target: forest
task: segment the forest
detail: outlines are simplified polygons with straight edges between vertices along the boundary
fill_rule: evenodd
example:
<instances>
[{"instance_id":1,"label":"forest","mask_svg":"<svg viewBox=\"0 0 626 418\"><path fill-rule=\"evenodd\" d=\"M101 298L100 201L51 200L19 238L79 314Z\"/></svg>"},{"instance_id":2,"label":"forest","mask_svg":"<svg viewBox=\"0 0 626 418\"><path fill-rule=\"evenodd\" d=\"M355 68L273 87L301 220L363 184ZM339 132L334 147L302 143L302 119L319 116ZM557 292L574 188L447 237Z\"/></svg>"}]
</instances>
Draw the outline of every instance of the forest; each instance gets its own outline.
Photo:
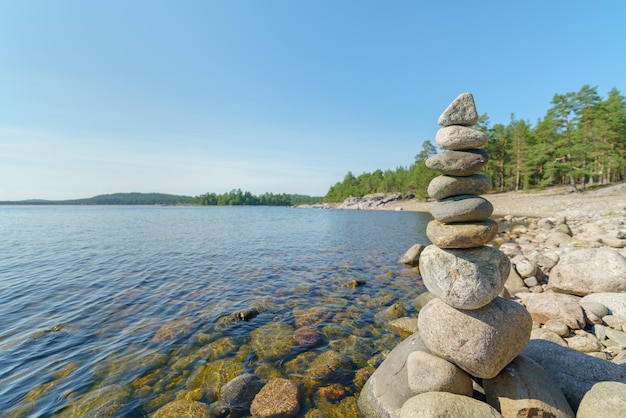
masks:
<instances>
[{"instance_id":1,"label":"forest","mask_svg":"<svg viewBox=\"0 0 626 418\"><path fill-rule=\"evenodd\" d=\"M606 98L600 96L596 88L585 84L579 91L562 94L555 94L545 115L533 125L528 121L517 119L513 113L507 125L500 123L491 125L487 114L483 114L475 128L488 134L488 144L484 147L491 159L481 172L491 177L494 191L515 191L559 185L571 185L576 192L592 186L620 181L626 179L626 100L615 87L610 90ZM428 184L437 174L425 166L425 160L439 151L430 141L425 141L422 149L411 166L362 174L356 177L349 171L342 181L332 185L324 198L325 202L340 202L350 196L359 196L379 192L392 192L411 193L420 198L426 198Z\"/></svg>"},{"instance_id":2,"label":"forest","mask_svg":"<svg viewBox=\"0 0 626 418\"><path fill-rule=\"evenodd\" d=\"M197 205L218 206L295 206L299 205L320 203L323 197L315 197L303 195L291 194L280 194L266 193L262 195L253 195L248 191L243 192L240 188L227 193L220 194L212 193L207 193L193 198L193 204Z\"/></svg>"}]
</instances>

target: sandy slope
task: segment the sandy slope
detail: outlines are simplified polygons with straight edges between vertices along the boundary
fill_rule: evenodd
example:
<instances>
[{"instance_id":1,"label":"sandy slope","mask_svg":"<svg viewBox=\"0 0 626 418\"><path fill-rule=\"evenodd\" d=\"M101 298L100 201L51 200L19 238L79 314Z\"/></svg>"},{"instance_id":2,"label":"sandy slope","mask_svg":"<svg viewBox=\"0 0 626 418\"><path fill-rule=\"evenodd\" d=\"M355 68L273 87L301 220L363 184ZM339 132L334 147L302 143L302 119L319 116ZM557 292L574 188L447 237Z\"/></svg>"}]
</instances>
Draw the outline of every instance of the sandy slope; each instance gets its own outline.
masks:
<instances>
[{"instance_id":1,"label":"sandy slope","mask_svg":"<svg viewBox=\"0 0 626 418\"><path fill-rule=\"evenodd\" d=\"M561 215L570 216L589 216L594 217L610 215L626 217L626 182L620 184L577 193L571 193L571 187L555 187L541 191L521 192L490 193L483 196L493 204L495 216L513 215L518 216L543 217L553 217ZM431 202L422 202L415 200L392 202L384 208L391 211L399 208L403 210L428 212Z\"/></svg>"}]
</instances>

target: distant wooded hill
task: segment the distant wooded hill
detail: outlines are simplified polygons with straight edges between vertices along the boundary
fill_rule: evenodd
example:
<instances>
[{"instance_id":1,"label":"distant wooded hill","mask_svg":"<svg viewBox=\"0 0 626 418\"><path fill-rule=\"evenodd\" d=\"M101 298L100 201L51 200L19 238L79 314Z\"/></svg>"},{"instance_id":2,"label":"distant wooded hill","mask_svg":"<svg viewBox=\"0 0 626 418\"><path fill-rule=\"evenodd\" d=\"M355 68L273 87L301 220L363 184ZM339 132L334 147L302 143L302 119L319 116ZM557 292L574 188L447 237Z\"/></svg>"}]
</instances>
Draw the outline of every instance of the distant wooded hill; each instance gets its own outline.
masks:
<instances>
[{"instance_id":1,"label":"distant wooded hill","mask_svg":"<svg viewBox=\"0 0 626 418\"><path fill-rule=\"evenodd\" d=\"M304 204L313 204L322 202L322 197L315 197L303 195L277 194L267 193L258 197L239 189L223 194L208 193L197 197L156 193L120 193L100 195L91 198L53 201L36 199L17 201L0 201L0 205L194 205L229 206L252 205L277 206L294 206Z\"/></svg>"}]
</instances>

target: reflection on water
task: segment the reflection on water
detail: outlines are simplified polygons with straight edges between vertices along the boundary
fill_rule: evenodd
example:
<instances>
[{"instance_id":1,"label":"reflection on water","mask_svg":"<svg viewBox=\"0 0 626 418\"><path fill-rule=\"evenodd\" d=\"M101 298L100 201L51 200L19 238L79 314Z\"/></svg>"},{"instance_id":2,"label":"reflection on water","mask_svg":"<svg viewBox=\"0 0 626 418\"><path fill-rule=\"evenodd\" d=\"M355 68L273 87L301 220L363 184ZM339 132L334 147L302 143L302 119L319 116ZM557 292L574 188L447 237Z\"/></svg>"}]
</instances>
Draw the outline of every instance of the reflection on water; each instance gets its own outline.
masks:
<instances>
[{"instance_id":1,"label":"reflection on water","mask_svg":"<svg viewBox=\"0 0 626 418\"><path fill-rule=\"evenodd\" d=\"M344 408L353 401L368 373L401 338L386 327L400 304L410 315L416 313L411 300L423 289L416 271L403 268L396 260L414 243L427 241L423 235L429 215L412 213L347 211L252 207L212 208L172 207L8 207L0 207L0 410L9 416L48 416L53 415L144 416L175 399L192 399L216 406L221 385L244 373L255 373L264 382L279 376L298 381L303 391L302 417L310 409ZM322 374L316 367L333 371Z\"/></svg>"}]
</instances>

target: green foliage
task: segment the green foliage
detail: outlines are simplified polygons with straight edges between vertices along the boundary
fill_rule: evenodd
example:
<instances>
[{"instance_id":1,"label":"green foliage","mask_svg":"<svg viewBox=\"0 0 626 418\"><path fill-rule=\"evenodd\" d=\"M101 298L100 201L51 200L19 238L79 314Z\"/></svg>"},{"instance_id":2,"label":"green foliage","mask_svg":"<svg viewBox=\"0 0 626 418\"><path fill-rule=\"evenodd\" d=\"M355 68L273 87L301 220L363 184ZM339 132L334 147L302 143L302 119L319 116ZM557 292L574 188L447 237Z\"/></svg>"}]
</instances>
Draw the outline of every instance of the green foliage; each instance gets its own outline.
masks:
<instances>
[{"instance_id":1,"label":"green foliage","mask_svg":"<svg viewBox=\"0 0 626 418\"><path fill-rule=\"evenodd\" d=\"M351 196L360 197L369 194L382 192L387 193L397 192L404 193L412 193L421 198L425 198L428 184L437 174L425 166L426 159L436 153L436 147L429 141L425 141L421 152L416 155L414 163L409 167L398 167L394 170L377 170L372 173L363 173L356 178L351 171L347 173L343 180L330 187L328 192L324 198L324 202L340 202Z\"/></svg>"},{"instance_id":2,"label":"green foliage","mask_svg":"<svg viewBox=\"0 0 626 418\"><path fill-rule=\"evenodd\" d=\"M197 205L212 206L294 206L306 204L312 204L321 203L323 197L315 197L303 195L278 194L268 193L258 196L253 196L249 191L244 192L240 189L234 189L227 193L221 194L211 193L207 193L193 198L193 204Z\"/></svg>"},{"instance_id":3,"label":"green foliage","mask_svg":"<svg viewBox=\"0 0 626 418\"><path fill-rule=\"evenodd\" d=\"M490 127L485 114L477 128L487 133L489 138L486 148L491 158L484 172L492 178L495 189L502 191L525 189L532 187L542 188L550 185L569 184L576 188L619 181L626 179L626 101L614 87L604 101L597 93L597 88L586 85L577 92L554 95L550 108L533 128L529 122L515 119L513 114L508 125L498 124Z\"/></svg>"}]
</instances>

